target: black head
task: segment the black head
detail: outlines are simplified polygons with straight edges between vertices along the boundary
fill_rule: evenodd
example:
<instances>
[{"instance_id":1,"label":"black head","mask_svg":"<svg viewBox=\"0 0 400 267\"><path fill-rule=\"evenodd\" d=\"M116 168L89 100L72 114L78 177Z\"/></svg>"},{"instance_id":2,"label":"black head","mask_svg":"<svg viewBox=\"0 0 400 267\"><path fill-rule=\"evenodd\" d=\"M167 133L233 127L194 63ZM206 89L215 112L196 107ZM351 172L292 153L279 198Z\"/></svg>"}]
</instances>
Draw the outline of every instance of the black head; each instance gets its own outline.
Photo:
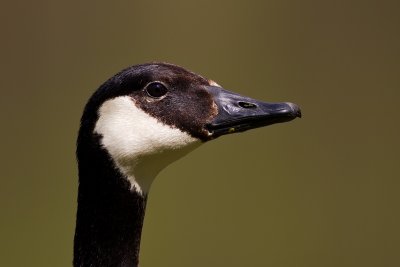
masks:
<instances>
[{"instance_id":1,"label":"black head","mask_svg":"<svg viewBox=\"0 0 400 267\"><path fill-rule=\"evenodd\" d=\"M135 105L164 124L177 128L188 133L192 136L204 141L209 139L209 134L204 125L215 117L217 111L211 95L205 89L209 84L208 80L181 67L175 65L164 63L149 63L130 67L118 73L103 84L92 96L86 106L82 119L81 130L81 134L93 132L99 113L100 106L108 100L121 96L129 96L132 100L132 105Z\"/></svg>"},{"instance_id":2,"label":"black head","mask_svg":"<svg viewBox=\"0 0 400 267\"><path fill-rule=\"evenodd\" d=\"M87 132L92 132L98 117L100 106L108 100L121 96L128 96L132 99L132 103L148 114L167 125L181 130L202 141L206 141L222 135L237 132L281 122L285 122L301 116L300 109L293 103L265 103L224 90L212 81L178 66L165 63L149 63L130 67L118 73L107 81L93 94L86 107L82 119L82 128Z\"/></svg>"},{"instance_id":3,"label":"black head","mask_svg":"<svg viewBox=\"0 0 400 267\"><path fill-rule=\"evenodd\" d=\"M122 174L130 180L132 186L147 190L155 176L166 166L192 150L203 142L216 138L222 135L245 131L251 129L277 123L289 121L301 116L300 110L297 105L290 103L271 103L263 102L239 95L223 89L214 82L178 66L164 63L151 63L129 67L117 74L104 83L93 95L86 106L82 118L80 131L78 139L78 160L83 167L92 164L94 155L98 155L97 149L106 150L107 158L116 165Z\"/></svg>"}]
</instances>

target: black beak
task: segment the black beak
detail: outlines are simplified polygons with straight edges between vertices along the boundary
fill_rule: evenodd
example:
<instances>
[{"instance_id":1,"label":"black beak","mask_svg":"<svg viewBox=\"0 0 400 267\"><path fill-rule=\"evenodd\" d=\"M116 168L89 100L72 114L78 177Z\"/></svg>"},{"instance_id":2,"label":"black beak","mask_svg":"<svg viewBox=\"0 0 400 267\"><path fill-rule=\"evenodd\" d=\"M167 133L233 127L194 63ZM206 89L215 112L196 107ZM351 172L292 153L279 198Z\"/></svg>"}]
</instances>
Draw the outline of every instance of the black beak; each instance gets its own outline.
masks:
<instances>
[{"instance_id":1,"label":"black beak","mask_svg":"<svg viewBox=\"0 0 400 267\"><path fill-rule=\"evenodd\" d=\"M263 102L231 92L215 86L207 86L206 89L212 96L215 103L218 107L218 113L211 122L206 125L208 131L212 133L212 137L216 138L216 137L227 134L238 132L242 132L251 129L265 126L277 123L287 122L301 116L301 109L295 104L287 102L281 103L271 103Z\"/></svg>"}]
</instances>

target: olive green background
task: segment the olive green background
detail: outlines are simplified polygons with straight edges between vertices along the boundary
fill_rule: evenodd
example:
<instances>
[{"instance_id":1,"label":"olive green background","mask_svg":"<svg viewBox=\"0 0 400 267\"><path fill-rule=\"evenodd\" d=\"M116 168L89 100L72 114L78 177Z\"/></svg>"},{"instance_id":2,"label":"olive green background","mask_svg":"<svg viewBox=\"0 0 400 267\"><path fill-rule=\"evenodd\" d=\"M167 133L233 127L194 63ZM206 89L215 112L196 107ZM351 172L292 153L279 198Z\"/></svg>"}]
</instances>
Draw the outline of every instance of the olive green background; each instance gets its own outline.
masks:
<instances>
[{"instance_id":1,"label":"olive green background","mask_svg":"<svg viewBox=\"0 0 400 267\"><path fill-rule=\"evenodd\" d=\"M0 116L1 120L0 237L0 266L71 266L77 191L77 174L75 156L75 141L81 113L86 100L101 83L126 66L151 61L166 61L180 65L215 80L226 88L256 98L271 101L292 101L302 106L303 118L292 122L223 137L201 147L163 171L156 180L150 193L141 249L141 266L275 266L333 267L362 266L400 266L399 166L400 34L400 21L398 1L116 1L39 1L3 1L0 13L1 41L1 78Z\"/></svg>"}]
</instances>

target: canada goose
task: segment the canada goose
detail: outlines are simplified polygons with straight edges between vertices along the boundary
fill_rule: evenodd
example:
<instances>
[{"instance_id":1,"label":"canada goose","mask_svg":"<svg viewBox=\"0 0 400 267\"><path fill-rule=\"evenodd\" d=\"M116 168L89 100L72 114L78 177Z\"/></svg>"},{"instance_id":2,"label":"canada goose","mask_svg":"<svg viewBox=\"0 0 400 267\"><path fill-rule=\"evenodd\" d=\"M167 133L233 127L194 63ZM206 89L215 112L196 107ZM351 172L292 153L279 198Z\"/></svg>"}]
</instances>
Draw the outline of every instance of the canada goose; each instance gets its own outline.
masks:
<instances>
[{"instance_id":1,"label":"canada goose","mask_svg":"<svg viewBox=\"0 0 400 267\"><path fill-rule=\"evenodd\" d=\"M77 143L77 154L79 173L78 207L74 245L74 266L138 266L138 259L142 226L145 212L147 195L154 177L165 167L205 142L226 134L245 131L249 129L292 120L302 115L297 105L290 103L265 103L224 90L216 83L175 65L164 63L150 63L130 67L120 72L105 82L90 98L83 112Z\"/></svg>"}]
</instances>

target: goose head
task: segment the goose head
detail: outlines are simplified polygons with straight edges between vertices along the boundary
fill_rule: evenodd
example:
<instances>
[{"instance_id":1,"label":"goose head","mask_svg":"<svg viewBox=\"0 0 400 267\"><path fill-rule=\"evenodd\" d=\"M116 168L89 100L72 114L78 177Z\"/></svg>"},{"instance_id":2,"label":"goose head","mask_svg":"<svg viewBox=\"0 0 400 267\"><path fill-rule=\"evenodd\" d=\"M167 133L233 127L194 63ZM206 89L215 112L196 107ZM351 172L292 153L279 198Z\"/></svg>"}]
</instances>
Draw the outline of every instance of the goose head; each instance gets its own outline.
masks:
<instances>
[{"instance_id":1,"label":"goose head","mask_svg":"<svg viewBox=\"0 0 400 267\"><path fill-rule=\"evenodd\" d=\"M260 101L225 90L215 82L175 65L163 63L150 63L127 68L110 79L100 87L90 99L85 109L82 119L80 135L78 142L78 160L79 158L79 146L83 143L94 143L90 140L83 141L84 138L98 140L99 144L107 153L118 170L130 182L130 189L144 195L148 193L151 183L159 172L171 163L204 143L224 135L243 131L276 123L286 122L301 116L299 107L291 103L270 103Z\"/></svg>"}]
</instances>

